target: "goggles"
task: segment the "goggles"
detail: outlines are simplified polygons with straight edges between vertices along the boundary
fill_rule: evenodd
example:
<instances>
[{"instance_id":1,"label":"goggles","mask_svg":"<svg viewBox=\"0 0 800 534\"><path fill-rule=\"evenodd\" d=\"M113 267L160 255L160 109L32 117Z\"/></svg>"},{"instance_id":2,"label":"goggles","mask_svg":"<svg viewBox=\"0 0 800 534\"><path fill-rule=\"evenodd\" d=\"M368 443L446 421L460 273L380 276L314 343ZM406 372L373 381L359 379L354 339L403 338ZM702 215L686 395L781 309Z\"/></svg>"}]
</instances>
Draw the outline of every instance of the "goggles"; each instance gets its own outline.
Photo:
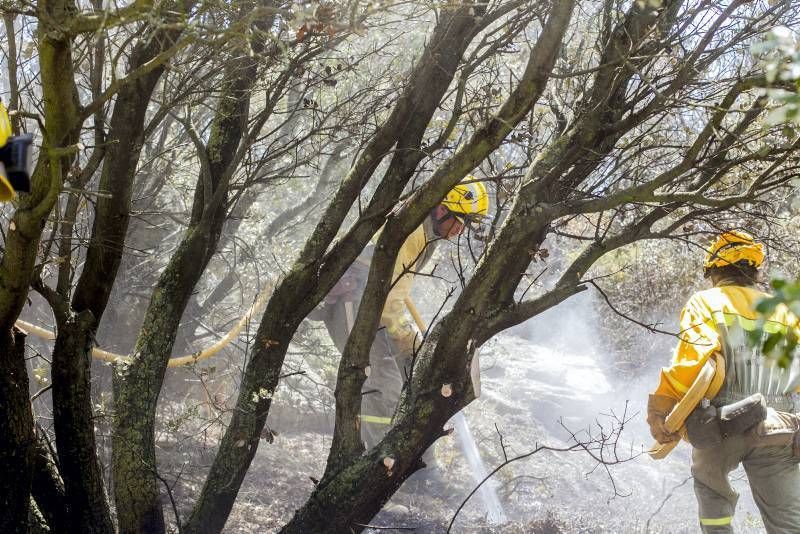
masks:
<instances>
[{"instance_id":1,"label":"goggles","mask_svg":"<svg viewBox=\"0 0 800 534\"><path fill-rule=\"evenodd\" d=\"M463 228L467 228L472 232L479 234L481 233L482 225L481 218L461 213L457 213L449 210L446 213L435 221L438 226L450 220L455 220Z\"/></svg>"}]
</instances>

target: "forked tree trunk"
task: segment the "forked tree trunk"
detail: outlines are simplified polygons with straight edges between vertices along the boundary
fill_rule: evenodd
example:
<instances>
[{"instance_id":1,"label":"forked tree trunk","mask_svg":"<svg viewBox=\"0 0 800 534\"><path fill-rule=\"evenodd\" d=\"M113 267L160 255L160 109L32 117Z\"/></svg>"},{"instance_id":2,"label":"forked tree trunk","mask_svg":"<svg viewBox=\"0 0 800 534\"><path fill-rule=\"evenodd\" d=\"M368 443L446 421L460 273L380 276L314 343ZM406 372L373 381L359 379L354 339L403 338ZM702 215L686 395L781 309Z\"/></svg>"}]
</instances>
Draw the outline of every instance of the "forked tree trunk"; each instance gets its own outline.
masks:
<instances>
[{"instance_id":1,"label":"forked tree trunk","mask_svg":"<svg viewBox=\"0 0 800 534\"><path fill-rule=\"evenodd\" d=\"M108 142L100 180L100 189L110 194L97 201L90 248L69 309L64 311L59 321L58 333L53 351L53 401L59 465L64 481L71 525L80 532L113 532L114 528L96 450L91 393L90 363L94 334L106 307L122 254L130 213L131 191L144 135L144 122L151 96L164 68L158 67L120 90L110 122ZM180 30L150 31L148 37L132 48L130 70L139 68L169 47L180 36Z\"/></svg>"},{"instance_id":2,"label":"forked tree trunk","mask_svg":"<svg viewBox=\"0 0 800 534\"><path fill-rule=\"evenodd\" d=\"M271 403L269 396L258 396L259 391L274 391L278 384L282 365L291 339L302 320L321 299L320 286L330 288L375 232L413 174L423 155L418 149L427 126L451 82L465 49L481 25L465 6L443 12L422 57L414 67L407 86L388 118L370 141L344 181L294 267L276 289L267 306L257 333L255 345L244 375L233 417L219 447L219 451L196 505L185 527L185 532L218 532L222 530L248 468L255 454ZM325 252L361 188L394 146L416 149L397 151L368 211L372 210L358 230L363 235L351 236L347 250L341 254L331 253L332 263L341 262L330 271L319 273Z\"/></svg>"},{"instance_id":3,"label":"forked tree trunk","mask_svg":"<svg viewBox=\"0 0 800 534\"><path fill-rule=\"evenodd\" d=\"M115 495L121 532L165 532L165 526L161 504L154 439L157 402L182 317L190 298L208 263L216 250L227 213L226 199L239 145L247 135L251 93L259 65L257 59L242 55L227 65L222 93L212 125L208 145L202 148L207 159L198 174L189 228L156 284L137 341L131 365L118 366L115 373L115 411L113 441L113 459ZM266 44L259 39L251 44L260 53ZM262 20L260 24L272 25L269 21Z\"/></svg>"}]
</instances>

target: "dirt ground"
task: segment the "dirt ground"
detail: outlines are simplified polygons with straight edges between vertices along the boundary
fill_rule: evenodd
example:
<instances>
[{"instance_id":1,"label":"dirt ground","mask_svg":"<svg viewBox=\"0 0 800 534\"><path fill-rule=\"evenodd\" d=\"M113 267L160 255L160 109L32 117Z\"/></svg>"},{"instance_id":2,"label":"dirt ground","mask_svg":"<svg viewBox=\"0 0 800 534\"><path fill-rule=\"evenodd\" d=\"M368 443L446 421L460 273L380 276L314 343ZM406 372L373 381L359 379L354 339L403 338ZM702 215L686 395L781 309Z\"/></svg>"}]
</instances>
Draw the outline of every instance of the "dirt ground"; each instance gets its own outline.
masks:
<instances>
[{"instance_id":1,"label":"dirt ground","mask_svg":"<svg viewBox=\"0 0 800 534\"><path fill-rule=\"evenodd\" d=\"M648 384L629 379L619 384L600 357L588 348L538 346L523 336L507 333L487 344L482 353L483 395L464 410L484 461L490 469L509 458L524 454L542 444L564 449L577 441L586 445L570 452L542 451L523 460L512 462L494 477L498 496L510 521L502 525L489 525L481 498L474 496L457 516L451 533L697 533L696 508L689 471L689 446L681 445L669 458L658 463L644 454L651 442L643 417ZM323 471L330 440L326 424L333 414L324 408L303 411L308 402L294 403L277 395L269 426L275 433L272 444L263 439L224 531L228 533L275 532L292 517L294 511L304 503ZM454 434L436 443L436 456L444 486L429 490L423 471L408 481L389 503L403 505L408 511L378 514L370 524L381 528L368 531L436 533L445 532L457 508L475 483ZM211 448L197 457L197 444L163 445L162 459L167 460L173 473L181 472L181 482L175 487L181 513L187 513L213 455ZM734 486L742 495L734 524L737 532L760 532L764 531L742 473L734 473ZM591 454L600 455L611 465L600 464Z\"/></svg>"}]
</instances>

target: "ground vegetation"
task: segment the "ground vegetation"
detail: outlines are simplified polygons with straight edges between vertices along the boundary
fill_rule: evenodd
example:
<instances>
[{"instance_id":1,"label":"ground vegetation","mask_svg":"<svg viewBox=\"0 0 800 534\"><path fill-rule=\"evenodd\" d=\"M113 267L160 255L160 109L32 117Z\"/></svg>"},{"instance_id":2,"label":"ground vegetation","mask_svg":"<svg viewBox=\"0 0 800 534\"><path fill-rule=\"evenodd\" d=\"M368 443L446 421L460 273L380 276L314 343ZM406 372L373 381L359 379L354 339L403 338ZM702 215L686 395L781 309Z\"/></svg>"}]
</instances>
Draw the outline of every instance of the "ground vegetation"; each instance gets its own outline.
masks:
<instances>
[{"instance_id":1,"label":"ground vegetation","mask_svg":"<svg viewBox=\"0 0 800 534\"><path fill-rule=\"evenodd\" d=\"M657 332L673 285L692 277L687 263L718 230L744 227L774 247L776 265L796 253L796 186L800 137L775 116L788 100L766 89L793 90L791 78L768 69L763 58L775 49L751 49L774 28L797 26L796 1L539 0L432 2L136 1L111 6L98 0L2 1L5 91L16 130L34 132L39 142L32 191L3 207L0 271L0 457L9 470L0 482L1 530L15 533L36 528L59 532L222 532L259 448L276 438L269 422L278 393L308 412L333 414L309 420L328 433L324 465L305 503L280 527L283 532L361 531L411 475L423 467L422 453L449 433L448 420L476 399L469 369L479 347L583 293L594 292L607 314ZM453 186L464 180L482 180L491 190L493 209L480 230L467 232L437 256L436 268L424 274L445 289L421 306L429 315L391 430L377 446L365 451L359 432L360 402L372 344L399 248ZM306 319L381 228L363 299L343 355L321 348L319 327ZM182 496L183 470L159 462L159 445L183 440L204 444L203 469L194 470L196 490ZM232 327L254 302L261 302L243 336L214 360L199 359L203 349ZM52 343L33 340L20 319L54 331ZM620 360L637 367L636 343L619 343ZM186 354L198 356L173 371L169 360ZM98 346L110 352L106 363L91 363Z\"/></svg>"}]
</instances>

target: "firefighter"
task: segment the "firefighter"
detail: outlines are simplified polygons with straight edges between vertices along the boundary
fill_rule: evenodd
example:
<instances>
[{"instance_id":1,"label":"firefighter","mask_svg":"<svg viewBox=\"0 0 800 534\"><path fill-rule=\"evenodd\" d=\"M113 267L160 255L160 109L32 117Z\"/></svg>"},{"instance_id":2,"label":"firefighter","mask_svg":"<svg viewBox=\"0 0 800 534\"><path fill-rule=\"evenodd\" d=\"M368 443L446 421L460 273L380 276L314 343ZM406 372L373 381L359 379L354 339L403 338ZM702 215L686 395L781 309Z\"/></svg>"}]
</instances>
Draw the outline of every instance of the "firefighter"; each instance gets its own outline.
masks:
<instances>
[{"instance_id":1,"label":"firefighter","mask_svg":"<svg viewBox=\"0 0 800 534\"><path fill-rule=\"evenodd\" d=\"M387 297L381 316L380 325L371 349L369 374L365 382L361 413L361 435L367 447L373 447L389 429L400 396L404 381L410 372L413 351L420 338L406 308L405 299L410 295L415 273L421 271L430 260L437 242L454 238L487 214L489 201L485 184L475 181L458 185L449 192L441 204L435 207L420 227L410 234L399 250L392 279L393 285ZM331 337L338 349L342 352L353 324L369 268L371 246L364 252L327 296L321 308L315 311L311 318L324 321Z\"/></svg>"},{"instance_id":2,"label":"firefighter","mask_svg":"<svg viewBox=\"0 0 800 534\"><path fill-rule=\"evenodd\" d=\"M0 201L7 202L15 198L17 191L30 192L30 170L31 166L30 157L30 146L32 142L32 134L13 136L12 127L8 113L4 105L0 101Z\"/></svg>"},{"instance_id":3,"label":"firefighter","mask_svg":"<svg viewBox=\"0 0 800 534\"><path fill-rule=\"evenodd\" d=\"M679 340L671 365L662 369L658 386L649 398L647 420L654 438L663 445L681 437L665 428L665 418L694 382L705 362L717 352L724 357L725 377L720 390L710 403L696 408L686 420L687 437L692 446L692 470L702 532L709 534L733 533L731 524L738 496L729 483L729 473L742 464L768 533L800 533L800 474L797 433L800 427L796 392L798 379L791 366L779 366L776 358L768 358L762 351L763 345L748 340L749 334L759 328L755 305L769 295L757 289L759 269L765 259L764 247L745 232L729 231L719 236L708 249L704 265L704 275L714 287L693 294L681 312ZM780 332L789 337L797 334L797 319L783 306L762 324L765 333Z\"/></svg>"}]
</instances>

